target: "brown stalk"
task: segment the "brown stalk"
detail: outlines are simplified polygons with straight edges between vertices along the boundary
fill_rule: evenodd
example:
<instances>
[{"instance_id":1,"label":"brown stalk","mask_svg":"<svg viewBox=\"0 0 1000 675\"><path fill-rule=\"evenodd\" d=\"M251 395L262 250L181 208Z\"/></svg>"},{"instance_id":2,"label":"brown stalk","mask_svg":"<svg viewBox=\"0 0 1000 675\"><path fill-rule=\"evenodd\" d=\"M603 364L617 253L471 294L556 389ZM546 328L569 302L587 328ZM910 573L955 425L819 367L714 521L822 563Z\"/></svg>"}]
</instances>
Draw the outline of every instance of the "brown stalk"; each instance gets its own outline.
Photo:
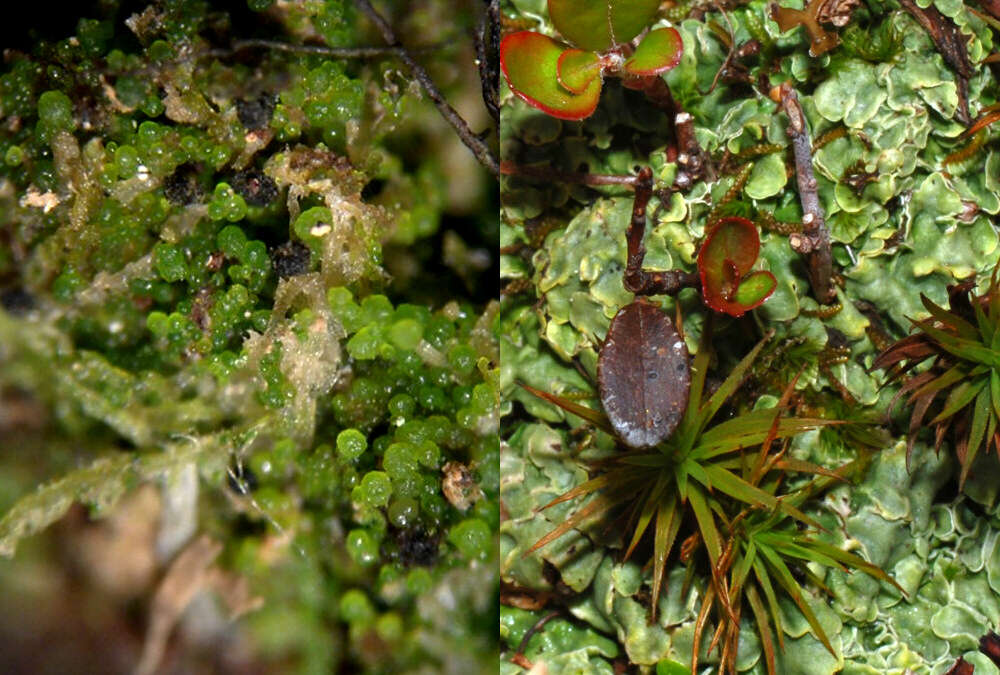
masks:
<instances>
[{"instance_id":1,"label":"brown stalk","mask_svg":"<svg viewBox=\"0 0 1000 675\"><path fill-rule=\"evenodd\" d=\"M795 90L786 82L776 89L776 94L790 122L787 132L792 142L800 200L803 211L802 232L789 234L789 243L795 251L805 256L811 285L817 300L822 304L832 304L836 297L836 289L833 278L832 255L830 237L818 196L817 185L812 166L812 155L810 139L803 111Z\"/></svg>"},{"instance_id":2,"label":"brown stalk","mask_svg":"<svg viewBox=\"0 0 1000 675\"><path fill-rule=\"evenodd\" d=\"M500 175L522 176L526 178L549 182L554 181L594 186L622 185L628 187L634 187L638 181L637 176L581 173L560 171L547 166L539 166L521 165L505 160L500 163Z\"/></svg>"},{"instance_id":3,"label":"brown stalk","mask_svg":"<svg viewBox=\"0 0 1000 675\"><path fill-rule=\"evenodd\" d=\"M705 595L694 625L694 635L691 666L691 672L695 673L697 670L701 640L712 604L715 596L714 585L709 585L706 589Z\"/></svg>"},{"instance_id":4,"label":"brown stalk","mask_svg":"<svg viewBox=\"0 0 1000 675\"><path fill-rule=\"evenodd\" d=\"M994 18L1000 20L1000 0L979 0L979 5L990 15Z\"/></svg>"},{"instance_id":5,"label":"brown stalk","mask_svg":"<svg viewBox=\"0 0 1000 675\"><path fill-rule=\"evenodd\" d=\"M1000 669L1000 635L991 630L986 635L982 636L979 642L979 651L985 655Z\"/></svg>"},{"instance_id":6,"label":"brown stalk","mask_svg":"<svg viewBox=\"0 0 1000 675\"><path fill-rule=\"evenodd\" d=\"M493 120L498 133L498 127L500 119L499 104L499 69L500 17L499 0L485 0L486 7L478 29L474 34L474 44L476 51L484 103Z\"/></svg>"},{"instance_id":7,"label":"brown stalk","mask_svg":"<svg viewBox=\"0 0 1000 675\"><path fill-rule=\"evenodd\" d=\"M953 665L951 668L941 675L974 675L974 666L970 663L964 660L961 656Z\"/></svg>"},{"instance_id":8,"label":"brown stalk","mask_svg":"<svg viewBox=\"0 0 1000 675\"><path fill-rule=\"evenodd\" d=\"M675 295L685 288L700 288L700 279L697 274L677 269L664 271L648 272L642 268L646 251L643 242L646 225L646 207L652 195L652 174L650 168L646 167L641 170L636 178L632 217L626 234L628 255L626 270L623 281L625 289L639 295L656 295L660 294Z\"/></svg>"}]
</instances>

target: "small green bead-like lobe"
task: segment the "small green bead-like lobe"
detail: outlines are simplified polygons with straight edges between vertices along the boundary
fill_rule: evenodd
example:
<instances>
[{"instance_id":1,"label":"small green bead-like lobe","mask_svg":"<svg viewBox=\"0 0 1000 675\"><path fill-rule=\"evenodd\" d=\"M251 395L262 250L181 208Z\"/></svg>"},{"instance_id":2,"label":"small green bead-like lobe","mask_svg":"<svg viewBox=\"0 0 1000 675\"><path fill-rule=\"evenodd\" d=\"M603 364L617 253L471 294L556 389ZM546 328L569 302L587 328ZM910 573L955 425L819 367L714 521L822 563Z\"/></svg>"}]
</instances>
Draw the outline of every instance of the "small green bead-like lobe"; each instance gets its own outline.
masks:
<instances>
[{"instance_id":1,"label":"small green bead-like lobe","mask_svg":"<svg viewBox=\"0 0 1000 675\"><path fill-rule=\"evenodd\" d=\"M369 471L363 478L359 486L354 489L351 496L357 501L361 501L373 507L387 507L392 491L392 485L388 476L383 471Z\"/></svg>"},{"instance_id":2,"label":"small green bead-like lobe","mask_svg":"<svg viewBox=\"0 0 1000 675\"><path fill-rule=\"evenodd\" d=\"M161 278L168 282L176 282L185 278L187 274L187 263L184 252L180 247L159 242L153 249L154 265Z\"/></svg>"},{"instance_id":3,"label":"small green bead-like lobe","mask_svg":"<svg viewBox=\"0 0 1000 675\"><path fill-rule=\"evenodd\" d=\"M217 184L208 207L208 217L215 221L224 220L235 222L243 219L247 213L247 206L243 198L228 184L224 182Z\"/></svg>"},{"instance_id":4,"label":"small green bead-like lobe","mask_svg":"<svg viewBox=\"0 0 1000 675\"><path fill-rule=\"evenodd\" d=\"M341 597L339 605L339 612L342 620L350 624L368 624L375 616L375 610L368 596L362 591L358 589L350 589L344 593Z\"/></svg>"},{"instance_id":5,"label":"small green bead-like lobe","mask_svg":"<svg viewBox=\"0 0 1000 675\"><path fill-rule=\"evenodd\" d=\"M337 453L340 458L345 461L351 462L357 459L364 453L367 448L367 439L358 429L346 429L339 433L336 440Z\"/></svg>"},{"instance_id":6,"label":"small green bead-like lobe","mask_svg":"<svg viewBox=\"0 0 1000 675\"><path fill-rule=\"evenodd\" d=\"M24 160L25 154L22 148L16 145L11 145L5 154L4 160L7 165L11 167L19 166Z\"/></svg>"},{"instance_id":7,"label":"small green bead-like lobe","mask_svg":"<svg viewBox=\"0 0 1000 675\"><path fill-rule=\"evenodd\" d=\"M463 344L454 346L448 351L447 356L448 362L457 373L464 376L471 375L475 368L478 356L472 347Z\"/></svg>"},{"instance_id":8,"label":"small green bead-like lobe","mask_svg":"<svg viewBox=\"0 0 1000 675\"><path fill-rule=\"evenodd\" d=\"M378 544L368 531L364 529L356 529L349 532L346 539L346 545L347 551L351 558L358 564L364 566L370 566L378 560Z\"/></svg>"},{"instance_id":9,"label":"small green bead-like lobe","mask_svg":"<svg viewBox=\"0 0 1000 675\"><path fill-rule=\"evenodd\" d=\"M293 224L293 230L297 237L312 249L314 254L319 253L320 240L331 231L332 216L329 209L322 207L313 207L302 212Z\"/></svg>"},{"instance_id":10,"label":"small green bead-like lobe","mask_svg":"<svg viewBox=\"0 0 1000 675\"><path fill-rule=\"evenodd\" d=\"M108 42L113 37L114 29L112 22L83 18L77 22L77 35L81 48L89 54L94 55L99 55L103 53Z\"/></svg>"},{"instance_id":11,"label":"small green bead-like lobe","mask_svg":"<svg viewBox=\"0 0 1000 675\"><path fill-rule=\"evenodd\" d=\"M386 449L383 459L383 467L394 482L404 480L418 471L417 451L413 445L408 443L393 443Z\"/></svg>"},{"instance_id":12,"label":"small green bead-like lobe","mask_svg":"<svg viewBox=\"0 0 1000 675\"><path fill-rule=\"evenodd\" d=\"M389 401L388 406L389 413L392 417L405 420L413 414L416 408L416 401L408 394L403 393L394 395Z\"/></svg>"},{"instance_id":13,"label":"small green bead-like lobe","mask_svg":"<svg viewBox=\"0 0 1000 675\"><path fill-rule=\"evenodd\" d=\"M336 286L328 289L327 294L327 300L331 309L335 310L349 303L353 302L353 295L348 288L341 286Z\"/></svg>"},{"instance_id":14,"label":"small green bead-like lobe","mask_svg":"<svg viewBox=\"0 0 1000 675\"><path fill-rule=\"evenodd\" d=\"M454 526L449 532L448 541L453 544L464 557L470 559L484 559L488 556L492 542L492 535L488 524L479 518L469 518Z\"/></svg>"},{"instance_id":15,"label":"small green bead-like lobe","mask_svg":"<svg viewBox=\"0 0 1000 675\"><path fill-rule=\"evenodd\" d=\"M419 515L419 503L414 499L410 497L403 497L398 499L394 499L388 508L387 515L389 521L395 528L404 529L409 527L415 522Z\"/></svg>"},{"instance_id":16,"label":"small green bead-like lobe","mask_svg":"<svg viewBox=\"0 0 1000 675\"><path fill-rule=\"evenodd\" d=\"M415 455L422 466L432 469L436 469L439 465L441 461L441 451L438 445L429 440L423 440L417 445Z\"/></svg>"},{"instance_id":17,"label":"small green bead-like lobe","mask_svg":"<svg viewBox=\"0 0 1000 675\"><path fill-rule=\"evenodd\" d=\"M423 328L421 324L416 320L411 318L404 318L394 322L389 329L389 338L394 345L400 349L407 350L414 350L419 344L422 338Z\"/></svg>"},{"instance_id":18,"label":"small green bead-like lobe","mask_svg":"<svg viewBox=\"0 0 1000 675\"><path fill-rule=\"evenodd\" d=\"M440 412L445 411L448 407L448 398L445 394L443 388L424 385L418 389L417 395L417 399L423 409L429 412Z\"/></svg>"},{"instance_id":19,"label":"small green bead-like lobe","mask_svg":"<svg viewBox=\"0 0 1000 675\"><path fill-rule=\"evenodd\" d=\"M375 294L367 297L361 302L361 307L363 315L363 321L368 324L377 323L381 324L392 316L394 310L390 301L386 296L379 294Z\"/></svg>"},{"instance_id":20,"label":"small green bead-like lobe","mask_svg":"<svg viewBox=\"0 0 1000 675\"><path fill-rule=\"evenodd\" d=\"M41 140L48 142L58 131L71 131L75 129L76 125L73 112L73 105L68 96L60 91L45 91L38 100L39 135Z\"/></svg>"},{"instance_id":21,"label":"small green bead-like lobe","mask_svg":"<svg viewBox=\"0 0 1000 675\"><path fill-rule=\"evenodd\" d=\"M217 236L217 243L220 249L227 257L237 259L242 258L247 241L246 237L242 229L236 226L230 225L221 229Z\"/></svg>"},{"instance_id":22,"label":"small green bead-like lobe","mask_svg":"<svg viewBox=\"0 0 1000 675\"><path fill-rule=\"evenodd\" d=\"M406 579L406 587L408 592L415 597L420 596L429 591L433 584L433 580L429 571L423 567L417 567L410 570Z\"/></svg>"},{"instance_id":23,"label":"small green bead-like lobe","mask_svg":"<svg viewBox=\"0 0 1000 675\"><path fill-rule=\"evenodd\" d=\"M117 148L114 153L116 168L120 179L128 178L135 175L141 163L138 151L132 145L122 145Z\"/></svg>"},{"instance_id":24,"label":"small green bead-like lobe","mask_svg":"<svg viewBox=\"0 0 1000 675\"><path fill-rule=\"evenodd\" d=\"M490 499L478 499L473 506L472 514L487 523L491 528L495 529L499 527L500 517L499 505L497 501Z\"/></svg>"},{"instance_id":25,"label":"small green bead-like lobe","mask_svg":"<svg viewBox=\"0 0 1000 675\"><path fill-rule=\"evenodd\" d=\"M153 311L147 316L146 325L148 330L154 335L158 337L165 337L169 331L169 321L167 316L164 312L158 311Z\"/></svg>"},{"instance_id":26,"label":"small green bead-like lobe","mask_svg":"<svg viewBox=\"0 0 1000 675\"><path fill-rule=\"evenodd\" d=\"M349 354L354 358L358 360L372 360L378 357L382 338L377 327L369 325L360 330L347 341L346 348Z\"/></svg>"},{"instance_id":27,"label":"small green bead-like lobe","mask_svg":"<svg viewBox=\"0 0 1000 675\"><path fill-rule=\"evenodd\" d=\"M147 47L147 54L152 61L164 61L170 58L174 55L174 51L170 44L162 40L156 40Z\"/></svg>"},{"instance_id":28,"label":"small green bead-like lobe","mask_svg":"<svg viewBox=\"0 0 1000 675\"><path fill-rule=\"evenodd\" d=\"M339 491L340 483L339 479L338 462L334 459L331 447L326 444L322 444L304 458L300 471L304 495L309 499L324 500L332 497Z\"/></svg>"},{"instance_id":29,"label":"small green bead-like lobe","mask_svg":"<svg viewBox=\"0 0 1000 675\"><path fill-rule=\"evenodd\" d=\"M386 642L395 642L401 639L404 633L404 626L402 617L396 612L390 611L378 617L375 624L375 630L379 637Z\"/></svg>"},{"instance_id":30,"label":"small green bead-like lobe","mask_svg":"<svg viewBox=\"0 0 1000 675\"><path fill-rule=\"evenodd\" d=\"M78 272L72 268L68 268L54 280L52 286L52 292L54 297L58 300L66 302L72 299L76 293L83 287L84 283Z\"/></svg>"}]
</instances>

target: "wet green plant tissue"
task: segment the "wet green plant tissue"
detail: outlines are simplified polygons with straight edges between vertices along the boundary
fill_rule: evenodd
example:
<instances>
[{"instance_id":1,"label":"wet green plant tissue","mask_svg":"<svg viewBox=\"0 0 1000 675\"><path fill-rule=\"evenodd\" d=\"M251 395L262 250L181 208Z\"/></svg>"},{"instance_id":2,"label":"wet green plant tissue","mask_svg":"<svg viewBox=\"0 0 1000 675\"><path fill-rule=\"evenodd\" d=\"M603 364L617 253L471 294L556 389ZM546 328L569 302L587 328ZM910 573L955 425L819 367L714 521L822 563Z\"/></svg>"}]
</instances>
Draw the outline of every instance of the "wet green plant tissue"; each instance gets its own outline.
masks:
<instances>
[{"instance_id":1,"label":"wet green plant tissue","mask_svg":"<svg viewBox=\"0 0 1000 675\"><path fill-rule=\"evenodd\" d=\"M750 218L760 226L762 267L778 278L774 295L741 321L715 315L711 372L717 385L766 330L776 332L728 414L773 404L797 372L796 395L811 415L872 422L888 430L865 473L804 505L825 529L820 538L882 567L907 593L870 577L813 564L807 601L834 647L827 651L792 602L779 596L784 641L776 672L809 674L941 673L963 654L981 674L998 671L977 649L979 637L1000 622L1000 463L992 449L978 460L961 492L950 444L936 456L931 437L919 436L910 472L905 465L906 419L888 406L899 387L883 387L885 375L868 368L887 342L907 335L913 320L927 317L920 293L942 305L949 285L976 275L983 289L1000 255L994 216L1000 209L995 124L969 134L955 116L961 102L955 74L923 27L893 1L861 3L844 29L840 46L818 57L808 56L809 38L804 27L781 33L762 1L752 0L721 14L710 4L678 2L653 26L668 25L668 16L684 38L681 64L663 76L675 101L694 119L694 134L717 171L676 192L656 191L648 209L646 269L693 271L710 212L731 188L740 169L753 162L745 188L718 213ZM705 565L695 562L691 576L675 557L669 563L655 622L650 625L651 535L629 562L622 563L624 521L593 519L527 556L534 543L587 503L585 499L541 507L599 472L601 458L624 451L612 438L519 387L518 381L597 409L596 358L612 317L634 297L622 285L633 193L619 186L586 187L578 181L540 180L526 169L502 180L501 278L510 290L500 305L502 450L501 576L504 584L541 604L509 603L501 608L501 634L512 656L528 628L555 608L561 612L523 646L527 661L547 663L549 673L612 673L624 661L661 673L688 672L693 649L700 649L699 672L713 672L720 653L708 649L714 625L693 645L696 617L709 584ZM651 166L657 188L670 188L678 172L671 121L640 93L608 81L595 114L578 123L551 119L506 91L502 118L503 158L513 166L599 174L634 175L636 166ZM797 90L811 138L818 197L830 231L839 311L824 312L813 297L804 259L792 250L778 223L803 223L785 113L756 79L766 71L772 86L787 81ZM788 454L832 469L864 454L852 435L835 426L799 435ZM963 4L936 0L928 3L954 22L974 64L995 50L996 24ZM693 289L653 299L672 317L681 313L688 350L696 352L708 311ZM1000 89L991 67L976 64L968 81L968 104L973 121L998 104ZM763 652L749 609L744 608L737 663L739 672L766 673ZM552 30L543 3L513 0L504 6L517 29ZM742 60L745 77L726 59L730 49L755 38L761 51ZM501 673L524 672L517 663L503 662Z\"/></svg>"}]
</instances>

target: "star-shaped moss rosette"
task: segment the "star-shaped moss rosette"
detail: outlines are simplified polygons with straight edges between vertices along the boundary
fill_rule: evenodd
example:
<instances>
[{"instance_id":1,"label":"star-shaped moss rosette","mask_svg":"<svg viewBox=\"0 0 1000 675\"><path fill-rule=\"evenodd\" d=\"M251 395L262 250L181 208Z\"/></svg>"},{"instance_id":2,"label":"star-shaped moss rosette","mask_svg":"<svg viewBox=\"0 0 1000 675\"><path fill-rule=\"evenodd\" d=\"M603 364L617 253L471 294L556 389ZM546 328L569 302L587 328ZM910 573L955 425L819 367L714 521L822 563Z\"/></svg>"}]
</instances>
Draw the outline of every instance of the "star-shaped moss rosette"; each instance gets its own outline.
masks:
<instances>
[{"instance_id":1,"label":"star-shaped moss rosette","mask_svg":"<svg viewBox=\"0 0 1000 675\"><path fill-rule=\"evenodd\" d=\"M652 533L653 547L650 619L654 622L668 562L676 547L684 564L707 563L711 579L702 600L695 631L697 645L714 607L717 624L711 641L720 651L720 672L733 672L739 643L741 609L749 605L764 646L768 674L776 674L773 629L777 637L777 649L783 650L781 594L790 598L823 646L833 655L835 649L806 600L807 594L792 568L814 582L820 578L802 565L814 562L820 569L859 570L877 579L894 584L885 572L854 554L839 549L817 538L821 525L800 509L804 502L853 472L855 465L845 465L835 472L788 455L786 442L801 433L839 424L836 420L786 415L797 379L790 381L776 407L745 411L734 416L718 415L739 389L768 337L743 358L711 393L705 388L711 355L709 330L705 333L693 365L687 406L674 435L655 447L629 450L604 460L595 467L599 473L543 506L543 510L571 500L588 500L535 543L526 553L538 550L585 523L612 513L622 517L629 537L624 557L627 561L648 531ZM608 433L615 433L605 414L565 398L525 386L528 391L576 415ZM814 481L787 492L788 478L793 473L813 475ZM698 652L694 652L690 672L697 672ZM708 560L693 553L702 548Z\"/></svg>"},{"instance_id":2,"label":"star-shaped moss rosette","mask_svg":"<svg viewBox=\"0 0 1000 675\"><path fill-rule=\"evenodd\" d=\"M952 429L956 454L961 466L960 484L964 486L973 462L984 444L988 448L992 443L1000 458L1000 277L1000 265L994 271L989 285L983 294L975 294L975 281L968 281L949 287L949 309L941 308L921 293L921 301L931 317L913 322L917 332L896 342L877 357L872 368L888 370L890 381L899 379L927 360L934 359L929 368L912 377L903 384L897 397L908 395L907 403L912 406L907 443L907 465L916 439L932 406L934 415L929 422L935 433L935 450L939 449L948 430Z\"/></svg>"},{"instance_id":3,"label":"star-shaped moss rosette","mask_svg":"<svg viewBox=\"0 0 1000 675\"><path fill-rule=\"evenodd\" d=\"M720 219L713 225L698 254L697 263L702 285L702 296L705 304L714 310L738 317L759 306L774 292L777 283L773 273L763 270L751 271L758 258L760 247L760 242L756 227L752 222L744 218L734 216Z\"/></svg>"},{"instance_id":4,"label":"star-shaped moss rosette","mask_svg":"<svg viewBox=\"0 0 1000 675\"><path fill-rule=\"evenodd\" d=\"M675 67L680 61L683 51L681 36L675 28L661 28L649 31L635 49L629 44L652 20L659 4L656 0L626 1L587 1L548 0L549 14L554 26L574 47L537 32L521 31L508 35L500 45L501 68L513 92L527 103L554 117L569 120L581 120L593 114L599 100L604 76L609 74L629 79L657 76Z\"/></svg>"}]
</instances>

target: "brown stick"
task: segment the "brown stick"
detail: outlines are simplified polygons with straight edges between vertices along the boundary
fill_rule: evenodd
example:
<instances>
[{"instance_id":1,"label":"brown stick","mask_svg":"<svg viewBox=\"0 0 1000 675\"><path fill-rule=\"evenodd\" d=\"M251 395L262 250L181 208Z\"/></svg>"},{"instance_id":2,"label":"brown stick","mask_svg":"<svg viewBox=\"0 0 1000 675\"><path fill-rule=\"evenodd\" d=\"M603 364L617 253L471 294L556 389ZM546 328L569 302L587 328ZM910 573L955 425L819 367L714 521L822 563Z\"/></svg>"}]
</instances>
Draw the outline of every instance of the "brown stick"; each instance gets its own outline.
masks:
<instances>
[{"instance_id":1,"label":"brown stick","mask_svg":"<svg viewBox=\"0 0 1000 675\"><path fill-rule=\"evenodd\" d=\"M234 41L228 50L214 50L212 55L227 56L233 53L256 48L295 53L315 54L337 58L375 58L387 56L400 56L405 49L399 46L373 47L330 47L323 45L316 45L294 44L262 39L243 39ZM409 49L412 53L428 52L447 46L443 44Z\"/></svg>"},{"instance_id":2,"label":"brown stick","mask_svg":"<svg viewBox=\"0 0 1000 675\"><path fill-rule=\"evenodd\" d=\"M474 34L474 43L476 51L483 98L485 106L493 119L497 134L499 135L498 125L500 120L499 103L499 59L500 23L499 0L485 0L486 8L478 29Z\"/></svg>"},{"instance_id":3,"label":"brown stick","mask_svg":"<svg viewBox=\"0 0 1000 675\"><path fill-rule=\"evenodd\" d=\"M995 19L1000 19L1000 0L979 0L979 5Z\"/></svg>"},{"instance_id":4,"label":"brown stick","mask_svg":"<svg viewBox=\"0 0 1000 675\"><path fill-rule=\"evenodd\" d=\"M945 675L974 675L974 666L970 663L966 661L961 657L959 657L949 670L942 674Z\"/></svg>"},{"instance_id":5,"label":"brown stick","mask_svg":"<svg viewBox=\"0 0 1000 675\"><path fill-rule=\"evenodd\" d=\"M794 233L789 236L789 242L793 250L805 256L811 285L817 300L823 304L830 304L836 299L836 292L833 279L831 244L829 233L818 197L816 180L813 172L810 140L804 114L794 89L787 82L778 87L778 97L790 123L787 132L792 142L800 200L803 211L803 229L801 233Z\"/></svg>"}]
</instances>

